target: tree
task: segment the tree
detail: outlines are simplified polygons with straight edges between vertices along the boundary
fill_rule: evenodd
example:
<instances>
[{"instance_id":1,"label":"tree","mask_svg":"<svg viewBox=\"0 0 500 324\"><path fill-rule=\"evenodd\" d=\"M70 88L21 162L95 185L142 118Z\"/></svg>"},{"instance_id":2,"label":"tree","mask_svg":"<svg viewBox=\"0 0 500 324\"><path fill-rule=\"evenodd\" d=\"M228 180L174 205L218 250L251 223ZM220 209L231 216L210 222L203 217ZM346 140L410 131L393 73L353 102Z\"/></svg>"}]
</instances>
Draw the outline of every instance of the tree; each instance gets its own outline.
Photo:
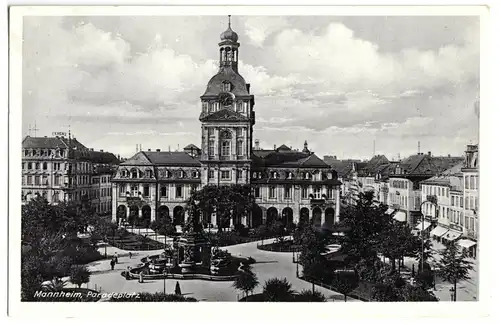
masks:
<instances>
[{"instance_id":1,"label":"tree","mask_svg":"<svg viewBox=\"0 0 500 324\"><path fill-rule=\"evenodd\" d=\"M412 234L410 227L403 223L392 219L381 235L381 252L391 260L391 270L392 272L396 271L396 261L407 256L416 256L420 247L420 239Z\"/></svg>"},{"instance_id":2,"label":"tree","mask_svg":"<svg viewBox=\"0 0 500 324\"><path fill-rule=\"evenodd\" d=\"M282 302L288 302L293 300L293 290L291 289L291 285L286 278L273 278L266 281L264 285L263 292L264 299L267 301Z\"/></svg>"},{"instance_id":3,"label":"tree","mask_svg":"<svg viewBox=\"0 0 500 324\"><path fill-rule=\"evenodd\" d=\"M347 262L351 265L357 264L361 259L374 260L378 257L378 253L381 252L381 240L383 237L383 233L387 232L391 224L391 216L385 214L387 207L382 205L378 206L374 206L373 201L373 192L360 193L359 198L356 205L347 207L343 212L343 226L348 228L341 240L342 249L344 253L348 255Z\"/></svg>"},{"instance_id":4,"label":"tree","mask_svg":"<svg viewBox=\"0 0 500 324\"><path fill-rule=\"evenodd\" d=\"M326 297L321 293L317 291L307 290L302 290L301 292L295 295L294 301L303 302L324 302L326 301Z\"/></svg>"},{"instance_id":5,"label":"tree","mask_svg":"<svg viewBox=\"0 0 500 324\"><path fill-rule=\"evenodd\" d=\"M242 271L235 279L233 283L233 287L244 292L246 297L248 298L248 293L252 291L256 288L259 283L257 278L255 274L250 270L252 269L247 269L246 271Z\"/></svg>"},{"instance_id":6,"label":"tree","mask_svg":"<svg viewBox=\"0 0 500 324\"><path fill-rule=\"evenodd\" d=\"M347 295L353 290L358 287L359 283L359 278L356 272L352 270L337 270L333 278L332 284L336 289L339 292L344 295L344 301L347 302Z\"/></svg>"},{"instance_id":7,"label":"tree","mask_svg":"<svg viewBox=\"0 0 500 324\"><path fill-rule=\"evenodd\" d=\"M315 230L311 224L303 229L300 239L301 244L300 249L299 263L302 265L304 277L321 281L327 279L328 275L326 267L326 259L324 255L326 251L327 239L322 233ZM314 292L314 282L312 288Z\"/></svg>"},{"instance_id":8,"label":"tree","mask_svg":"<svg viewBox=\"0 0 500 324\"><path fill-rule=\"evenodd\" d=\"M467 257L464 253L460 252L458 247L454 241L446 246L445 250L440 251L441 259L438 264L439 264L440 270L439 275L446 281L453 285L454 292L453 297L453 301L456 301L456 295L457 283L462 280L470 279L469 271L473 269L472 262L466 259Z\"/></svg>"},{"instance_id":9,"label":"tree","mask_svg":"<svg viewBox=\"0 0 500 324\"><path fill-rule=\"evenodd\" d=\"M255 203L255 199L250 185L239 185L223 186L207 185L201 189L193 191L190 198L187 202L186 209L196 209L200 214L207 213L211 214L214 210L217 215L218 226L220 230L228 225L230 220L233 216L248 216L250 215Z\"/></svg>"},{"instance_id":10,"label":"tree","mask_svg":"<svg viewBox=\"0 0 500 324\"><path fill-rule=\"evenodd\" d=\"M182 295L180 285L178 281L176 282L175 291L175 295Z\"/></svg>"},{"instance_id":11,"label":"tree","mask_svg":"<svg viewBox=\"0 0 500 324\"><path fill-rule=\"evenodd\" d=\"M438 301L437 297L431 292L428 291L423 287L419 285L415 286L410 285L406 285L403 292L404 300L409 302L432 301Z\"/></svg>"},{"instance_id":12,"label":"tree","mask_svg":"<svg viewBox=\"0 0 500 324\"><path fill-rule=\"evenodd\" d=\"M89 282L90 276L90 272L87 267L88 266L82 265L73 265L70 270L70 282L77 285L80 288L82 284L87 283Z\"/></svg>"}]
</instances>

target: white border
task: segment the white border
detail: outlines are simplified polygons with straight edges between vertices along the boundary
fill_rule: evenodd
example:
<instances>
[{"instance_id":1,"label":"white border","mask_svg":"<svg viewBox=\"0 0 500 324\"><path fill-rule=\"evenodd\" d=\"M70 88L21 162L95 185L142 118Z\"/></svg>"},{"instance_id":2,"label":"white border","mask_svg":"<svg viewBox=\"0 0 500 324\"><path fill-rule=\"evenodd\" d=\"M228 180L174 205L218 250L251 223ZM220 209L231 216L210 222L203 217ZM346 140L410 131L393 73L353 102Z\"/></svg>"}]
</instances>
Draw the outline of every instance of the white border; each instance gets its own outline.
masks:
<instances>
[{"instance_id":1,"label":"white border","mask_svg":"<svg viewBox=\"0 0 500 324\"><path fill-rule=\"evenodd\" d=\"M142 303L138 305L130 303L66 303L21 303L19 287L20 279L19 263L20 257L20 197L16 194L9 195L9 240L10 244L9 267L9 313L13 316L39 318L47 316L68 317L104 317L114 319L125 317L147 321L152 317L161 317L165 320L189 322L194 319L201 323L212 321L256 322L265 319L274 322L293 321L308 322L330 318L337 320L357 318L373 320L390 317L404 318L431 317L463 319L470 319L491 314L492 275L491 259L496 257L494 251L488 252L493 241L489 217L496 217L493 203L494 181L489 175L491 163L489 146L495 124L490 123L496 119L489 114L496 108L493 104L492 74L491 69L493 56L490 46L490 33L491 29L488 9L468 6L457 7L443 6L423 7L383 7L379 6L363 7L344 6L340 7L310 6L283 7L247 6L212 6L196 7L188 6L166 7L113 7L109 6L91 7L11 7L10 36L11 57L9 82L10 86L10 137L9 172L11 176L9 191L13 193L20 192L20 154L19 145L22 140L20 126L21 122L22 46L22 15L227 15L354 15L358 16L389 15L481 15L481 175L488 173L488 177L481 177L481 200L482 216L480 228L481 243L480 248L479 302L459 303L362 303L291 304L219 303ZM485 1L453 1L457 3L480 3ZM181 2L171 0L172 4Z\"/></svg>"}]
</instances>

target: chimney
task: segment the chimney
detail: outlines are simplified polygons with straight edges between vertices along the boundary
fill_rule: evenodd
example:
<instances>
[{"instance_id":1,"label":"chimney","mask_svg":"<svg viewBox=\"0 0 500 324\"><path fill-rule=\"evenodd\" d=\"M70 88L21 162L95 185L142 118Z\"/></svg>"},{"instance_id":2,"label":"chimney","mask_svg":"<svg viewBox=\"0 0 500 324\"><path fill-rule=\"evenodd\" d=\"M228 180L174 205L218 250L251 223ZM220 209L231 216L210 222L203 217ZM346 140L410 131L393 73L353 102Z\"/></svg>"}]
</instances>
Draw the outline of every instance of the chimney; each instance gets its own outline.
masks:
<instances>
[{"instance_id":1,"label":"chimney","mask_svg":"<svg viewBox=\"0 0 500 324\"><path fill-rule=\"evenodd\" d=\"M336 160L337 160L337 156L334 156L333 159Z\"/></svg>"},{"instance_id":2,"label":"chimney","mask_svg":"<svg viewBox=\"0 0 500 324\"><path fill-rule=\"evenodd\" d=\"M428 156L431 156L431 151L428 151Z\"/></svg>"},{"instance_id":3,"label":"chimney","mask_svg":"<svg viewBox=\"0 0 500 324\"><path fill-rule=\"evenodd\" d=\"M95 150L93 148L89 148L91 149L89 150L93 152Z\"/></svg>"},{"instance_id":4,"label":"chimney","mask_svg":"<svg viewBox=\"0 0 500 324\"><path fill-rule=\"evenodd\" d=\"M120 162L120 155L118 153L117 158Z\"/></svg>"},{"instance_id":5,"label":"chimney","mask_svg":"<svg viewBox=\"0 0 500 324\"><path fill-rule=\"evenodd\" d=\"M276 144L274 144L274 150L276 150Z\"/></svg>"},{"instance_id":6,"label":"chimney","mask_svg":"<svg viewBox=\"0 0 500 324\"><path fill-rule=\"evenodd\" d=\"M156 152L160 152L160 149L156 149Z\"/></svg>"},{"instance_id":7,"label":"chimney","mask_svg":"<svg viewBox=\"0 0 500 324\"><path fill-rule=\"evenodd\" d=\"M100 152L104 152L102 148L100 151Z\"/></svg>"},{"instance_id":8,"label":"chimney","mask_svg":"<svg viewBox=\"0 0 500 324\"><path fill-rule=\"evenodd\" d=\"M247 83L246 86L247 92L251 93L250 92L250 84Z\"/></svg>"},{"instance_id":9,"label":"chimney","mask_svg":"<svg viewBox=\"0 0 500 324\"><path fill-rule=\"evenodd\" d=\"M148 152L151 152L151 149L149 147Z\"/></svg>"}]
</instances>

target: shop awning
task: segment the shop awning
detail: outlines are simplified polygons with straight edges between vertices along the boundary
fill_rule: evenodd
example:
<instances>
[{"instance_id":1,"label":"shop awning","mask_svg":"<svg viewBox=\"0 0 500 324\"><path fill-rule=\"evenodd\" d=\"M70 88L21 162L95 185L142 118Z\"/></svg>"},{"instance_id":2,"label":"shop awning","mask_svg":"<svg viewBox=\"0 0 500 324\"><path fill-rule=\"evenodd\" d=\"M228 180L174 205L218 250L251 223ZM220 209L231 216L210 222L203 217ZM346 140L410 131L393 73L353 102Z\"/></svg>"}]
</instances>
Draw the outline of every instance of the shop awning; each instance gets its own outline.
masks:
<instances>
[{"instance_id":1,"label":"shop awning","mask_svg":"<svg viewBox=\"0 0 500 324\"><path fill-rule=\"evenodd\" d=\"M388 208L385 213L386 214L390 215L391 214L394 212L394 209L390 208Z\"/></svg>"},{"instance_id":2,"label":"shop awning","mask_svg":"<svg viewBox=\"0 0 500 324\"><path fill-rule=\"evenodd\" d=\"M456 243L459 245L464 248L469 248L477 244L476 242L468 239L461 239Z\"/></svg>"},{"instance_id":3,"label":"shop awning","mask_svg":"<svg viewBox=\"0 0 500 324\"><path fill-rule=\"evenodd\" d=\"M424 221L423 229L424 231L431 226L431 223L426 221ZM418 231L422 231L422 222L419 222L415 227L414 229Z\"/></svg>"},{"instance_id":4,"label":"shop awning","mask_svg":"<svg viewBox=\"0 0 500 324\"><path fill-rule=\"evenodd\" d=\"M399 211L392 217L396 220L401 222L405 222L406 220L406 214L404 213L405 212Z\"/></svg>"},{"instance_id":5,"label":"shop awning","mask_svg":"<svg viewBox=\"0 0 500 324\"><path fill-rule=\"evenodd\" d=\"M432 236L442 237L447 231L448 233L448 229L445 228L440 226L435 227L430 233L431 237Z\"/></svg>"},{"instance_id":6,"label":"shop awning","mask_svg":"<svg viewBox=\"0 0 500 324\"><path fill-rule=\"evenodd\" d=\"M462 234L463 233L452 230L449 230L442 238L447 240L449 241L453 241L460 237Z\"/></svg>"}]
</instances>

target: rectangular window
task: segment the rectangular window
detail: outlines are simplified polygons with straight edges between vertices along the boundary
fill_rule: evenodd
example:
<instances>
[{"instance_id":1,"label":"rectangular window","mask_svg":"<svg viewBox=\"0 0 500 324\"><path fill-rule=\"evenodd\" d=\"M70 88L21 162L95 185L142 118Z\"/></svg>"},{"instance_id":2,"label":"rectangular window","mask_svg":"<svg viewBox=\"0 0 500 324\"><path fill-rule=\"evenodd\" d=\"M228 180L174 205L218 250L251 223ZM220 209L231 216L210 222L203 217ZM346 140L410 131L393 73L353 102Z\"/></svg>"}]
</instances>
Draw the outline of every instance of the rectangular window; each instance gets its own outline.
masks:
<instances>
[{"instance_id":1,"label":"rectangular window","mask_svg":"<svg viewBox=\"0 0 500 324\"><path fill-rule=\"evenodd\" d=\"M24 176L22 176L22 185L26 185L26 177Z\"/></svg>"},{"instance_id":2,"label":"rectangular window","mask_svg":"<svg viewBox=\"0 0 500 324\"><path fill-rule=\"evenodd\" d=\"M465 176L465 189L469 189L470 185L470 178L469 176Z\"/></svg>"},{"instance_id":3,"label":"rectangular window","mask_svg":"<svg viewBox=\"0 0 500 324\"><path fill-rule=\"evenodd\" d=\"M463 197L460 197L460 207L463 208L464 207L463 204Z\"/></svg>"},{"instance_id":4,"label":"rectangular window","mask_svg":"<svg viewBox=\"0 0 500 324\"><path fill-rule=\"evenodd\" d=\"M221 171L221 179L224 180L229 180L231 179L231 175L229 170L225 170Z\"/></svg>"},{"instance_id":5,"label":"rectangular window","mask_svg":"<svg viewBox=\"0 0 500 324\"><path fill-rule=\"evenodd\" d=\"M212 157L215 156L214 143L215 142L211 140L210 142L209 140L208 147L208 155Z\"/></svg>"},{"instance_id":6,"label":"rectangular window","mask_svg":"<svg viewBox=\"0 0 500 324\"><path fill-rule=\"evenodd\" d=\"M272 199L276 199L276 187L272 186L270 186L269 189L269 198Z\"/></svg>"},{"instance_id":7,"label":"rectangular window","mask_svg":"<svg viewBox=\"0 0 500 324\"><path fill-rule=\"evenodd\" d=\"M42 185L48 185L48 177L45 175L43 175L42 178Z\"/></svg>"},{"instance_id":8,"label":"rectangular window","mask_svg":"<svg viewBox=\"0 0 500 324\"><path fill-rule=\"evenodd\" d=\"M243 143L242 141L238 141L237 144L237 156L243 156Z\"/></svg>"},{"instance_id":9,"label":"rectangular window","mask_svg":"<svg viewBox=\"0 0 500 324\"><path fill-rule=\"evenodd\" d=\"M60 185L60 175L54 175L54 185L58 185L56 186Z\"/></svg>"},{"instance_id":10,"label":"rectangular window","mask_svg":"<svg viewBox=\"0 0 500 324\"><path fill-rule=\"evenodd\" d=\"M254 194L255 198L260 198L260 187L256 187L254 191Z\"/></svg>"},{"instance_id":11,"label":"rectangular window","mask_svg":"<svg viewBox=\"0 0 500 324\"><path fill-rule=\"evenodd\" d=\"M292 195L292 187L290 186L285 186L284 190L285 190L284 194L284 198L286 199L290 199Z\"/></svg>"},{"instance_id":12,"label":"rectangular window","mask_svg":"<svg viewBox=\"0 0 500 324\"><path fill-rule=\"evenodd\" d=\"M214 136L214 128L213 127L209 127L208 130L208 136Z\"/></svg>"},{"instance_id":13,"label":"rectangular window","mask_svg":"<svg viewBox=\"0 0 500 324\"><path fill-rule=\"evenodd\" d=\"M213 179L214 177L214 170L209 170L209 179Z\"/></svg>"},{"instance_id":14,"label":"rectangular window","mask_svg":"<svg viewBox=\"0 0 500 324\"><path fill-rule=\"evenodd\" d=\"M236 133L238 137L242 137L243 135L243 128L237 128Z\"/></svg>"},{"instance_id":15,"label":"rectangular window","mask_svg":"<svg viewBox=\"0 0 500 324\"><path fill-rule=\"evenodd\" d=\"M475 202L475 209L478 210L479 208L479 202L478 197L476 197L474 198Z\"/></svg>"},{"instance_id":16,"label":"rectangular window","mask_svg":"<svg viewBox=\"0 0 500 324\"><path fill-rule=\"evenodd\" d=\"M132 197L137 197L138 195L138 187L137 185L133 185L131 188L131 193Z\"/></svg>"},{"instance_id":17,"label":"rectangular window","mask_svg":"<svg viewBox=\"0 0 500 324\"><path fill-rule=\"evenodd\" d=\"M150 189L149 185L145 185L144 188L144 195L145 197L149 197L150 195Z\"/></svg>"},{"instance_id":18,"label":"rectangular window","mask_svg":"<svg viewBox=\"0 0 500 324\"><path fill-rule=\"evenodd\" d=\"M203 112L205 112L206 114L208 106L207 102L203 102L202 104L202 108Z\"/></svg>"},{"instance_id":19,"label":"rectangular window","mask_svg":"<svg viewBox=\"0 0 500 324\"><path fill-rule=\"evenodd\" d=\"M469 196L465 197L465 209L468 210L470 209L469 201L469 197L467 197Z\"/></svg>"},{"instance_id":20,"label":"rectangular window","mask_svg":"<svg viewBox=\"0 0 500 324\"><path fill-rule=\"evenodd\" d=\"M28 162L28 170L31 170L32 168L32 163L30 162Z\"/></svg>"},{"instance_id":21,"label":"rectangular window","mask_svg":"<svg viewBox=\"0 0 500 324\"><path fill-rule=\"evenodd\" d=\"M40 176L36 175L38 176L35 176L35 185L40 185Z\"/></svg>"},{"instance_id":22,"label":"rectangular window","mask_svg":"<svg viewBox=\"0 0 500 324\"><path fill-rule=\"evenodd\" d=\"M321 199L321 188L319 186L315 186L314 189L314 198L317 199Z\"/></svg>"},{"instance_id":23,"label":"rectangular window","mask_svg":"<svg viewBox=\"0 0 500 324\"><path fill-rule=\"evenodd\" d=\"M301 198L303 199L307 199L308 197L308 188L307 186L303 186L301 189Z\"/></svg>"},{"instance_id":24,"label":"rectangular window","mask_svg":"<svg viewBox=\"0 0 500 324\"><path fill-rule=\"evenodd\" d=\"M214 112L216 109L216 103L212 102L211 104L210 102L210 112Z\"/></svg>"},{"instance_id":25,"label":"rectangular window","mask_svg":"<svg viewBox=\"0 0 500 324\"><path fill-rule=\"evenodd\" d=\"M328 188L327 191L327 195L328 199L332 199L334 198L333 195L334 191L333 188Z\"/></svg>"},{"instance_id":26,"label":"rectangular window","mask_svg":"<svg viewBox=\"0 0 500 324\"><path fill-rule=\"evenodd\" d=\"M59 191L54 191L53 199L56 203L57 202L60 200L60 195Z\"/></svg>"},{"instance_id":27,"label":"rectangular window","mask_svg":"<svg viewBox=\"0 0 500 324\"><path fill-rule=\"evenodd\" d=\"M181 198L182 196L182 187L181 185L177 185L176 188L176 198Z\"/></svg>"},{"instance_id":28,"label":"rectangular window","mask_svg":"<svg viewBox=\"0 0 500 324\"><path fill-rule=\"evenodd\" d=\"M238 102L237 106L237 110L238 112L242 112L243 110L243 102L239 101L241 102Z\"/></svg>"},{"instance_id":29,"label":"rectangular window","mask_svg":"<svg viewBox=\"0 0 500 324\"><path fill-rule=\"evenodd\" d=\"M243 171L242 170L238 170L237 173L237 179L243 179Z\"/></svg>"},{"instance_id":30,"label":"rectangular window","mask_svg":"<svg viewBox=\"0 0 500 324\"><path fill-rule=\"evenodd\" d=\"M167 188L164 186L162 186L160 190L160 193L161 197L167 197Z\"/></svg>"},{"instance_id":31,"label":"rectangular window","mask_svg":"<svg viewBox=\"0 0 500 324\"><path fill-rule=\"evenodd\" d=\"M226 157L230 156L230 142L226 140L222 142L221 151L221 155Z\"/></svg>"}]
</instances>

